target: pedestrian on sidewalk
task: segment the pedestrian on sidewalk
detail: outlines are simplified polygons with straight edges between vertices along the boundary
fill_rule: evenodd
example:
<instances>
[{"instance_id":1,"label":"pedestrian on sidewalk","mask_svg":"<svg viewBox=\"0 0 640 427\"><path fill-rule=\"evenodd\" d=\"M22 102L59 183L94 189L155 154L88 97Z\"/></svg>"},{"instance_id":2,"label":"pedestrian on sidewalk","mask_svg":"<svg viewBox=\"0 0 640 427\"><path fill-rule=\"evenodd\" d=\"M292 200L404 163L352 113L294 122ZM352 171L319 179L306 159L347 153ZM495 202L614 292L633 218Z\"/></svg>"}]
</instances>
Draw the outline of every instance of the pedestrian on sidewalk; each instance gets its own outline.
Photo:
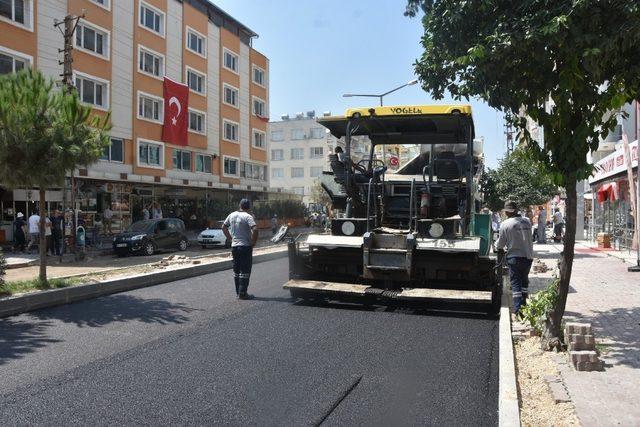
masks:
<instances>
[{"instance_id":1,"label":"pedestrian on sidewalk","mask_svg":"<svg viewBox=\"0 0 640 427\"><path fill-rule=\"evenodd\" d=\"M500 225L499 237L496 244L499 259L505 258L505 247L506 249L506 261L509 268L509 275L512 291L514 312L517 316L522 306L526 304L526 300L528 295L529 273L533 259L532 227L529 219L521 217L518 213L518 208L515 202L509 201L504 204L504 213L508 218Z\"/></svg>"},{"instance_id":2,"label":"pedestrian on sidewalk","mask_svg":"<svg viewBox=\"0 0 640 427\"><path fill-rule=\"evenodd\" d=\"M277 214L274 214L271 220L272 231L272 235L274 235L277 233L278 229L278 218Z\"/></svg>"},{"instance_id":3,"label":"pedestrian on sidewalk","mask_svg":"<svg viewBox=\"0 0 640 427\"><path fill-rule=\"evenodd\" d=\"M53 252L56 256L60 256L62 252L61 250L61 246L64 227L64 218L61 211L56 209L53 214L50 218L52 226L52 240Z\"/></svg>"},{"instance_id":4,"label":"pedestrian on sidewalk","mask_svg":"<svg viewBox=\"0 0 640 427\"><path fill-rule=\"evenodd\" d=\"M561 242L562 238L564 223L564 219L562 214L559 208L555 208L555 213L553 214L554 234L554 242Z\"/></svg>"},{"instance_id":5,"label":"pedestrian on sidewalk","mask_svg":"<svg viewBox=\"0 0 640 427\"><path fill-rule=\"evenodd\" d=\"M13 223L14 231L14 245L13 250L23 252L25 251L26 239L26 235L25 230L26 224L24 220L24 216L22 212L18 212L15 219Z\"/></svg>"},{"instance_id":6,"label":"pedestrian on sidewalk","mask_svg":"<svg viewBox=\"0 0 640 427\"><path fill-rule=\"evenodd\" d=\"M543 206L538 206L537 225L537 243L542 244L546 244L546 225L547 213Z\"/></svg>"},{"instance_id":7,"label":"pedestrian on sidewalk","mask_svg":"<svg viewBox=\"0 0 640 427\"><path fill-rule=\"evenodd\" d=\"M113 212L108 205L104 210L103 213L103 218L105 230L106 235L112 235L112 224Z\"/></svg>"},{"instance_id":8,"label":"pedestrian on sidewalk","mask_svg":"<svg viewBox=\"0 0 640 427\"><path fill-rule=\"evenodd\" d=\"M46 252L47 256L49 254L53 255L54 253L53 245L52 240L52 224L50 219L49 216L45 216L45 234L46 248Z\"/></svg>"},{"instance_id":9,"label":"pedestrian on sidewalk","mask_svg":"<svg viewBox=\"0 0 640 427\"><path fill-rule=\"evenodd\" d=\"M151 215L149 210L149 206L148 205L144 205L143 210L142 209L143 220L149 220Z\"/></svg>"},{"instance_id":10,"label":"pedestrian on sidewalk","mask_svg":"<svg viewBox=\"0 0 640 427\"><path fill-rule=\"evenodd\" d=\"M257 242L258 236L258 232L256 223L250 212L251 204L248 199L242 199L239 206L239 210L231 213L224 221L222 229L227 239L231 240L233 263L234 280L237 297L243 300L253 299L253 295L247 294L252 266L252 251Z\"/></svg>"},{"instance_id":11,"label":"pedestrian on sidewalk","mask_svg":"<svg viewBox=\"0 0 640 427\"><path fill-rule=\"evenodd\" d=\"M92 235L92 244L94 248L98 248L101 247L101 233L103 225L102 219L100 215L96 214L94 219Z\"/></svg>"},{"instance_id":12,"label":"pedestrian on sidewalk","mask_svg":"<svg viewBox=\"0 0 640 427\"><path fill-rule=\"evenodd\" d=\"M28 220L29 242L26 249L31 254L31 248L35 245L39 245L39 230L40 216L34 212L29 218Z\"/></svg>"}]
</instances>

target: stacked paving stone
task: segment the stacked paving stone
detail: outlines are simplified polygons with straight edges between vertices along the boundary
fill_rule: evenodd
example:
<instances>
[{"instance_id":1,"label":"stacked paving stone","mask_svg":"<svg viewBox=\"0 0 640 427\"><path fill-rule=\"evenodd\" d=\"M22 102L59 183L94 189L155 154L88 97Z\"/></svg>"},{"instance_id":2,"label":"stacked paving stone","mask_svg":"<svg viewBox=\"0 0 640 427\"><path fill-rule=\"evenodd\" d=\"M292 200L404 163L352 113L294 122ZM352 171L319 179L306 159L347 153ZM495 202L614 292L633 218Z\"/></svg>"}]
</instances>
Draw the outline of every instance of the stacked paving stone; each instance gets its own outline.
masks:
<instances>
[{"instance_id":1,"label":"stacked paving stone","mask_svg":"<svg viewBox=\"0 0 640 427\"><path fill-rule=\"evenodd\" d=\"M570 360L572 364L577 371L597 371L603 369L603 362L598 357L595 346L595 339L592 331L591 324L585 323L566 323L565 328L565 341L568 347Z\"/></svg>"}]
</instances>

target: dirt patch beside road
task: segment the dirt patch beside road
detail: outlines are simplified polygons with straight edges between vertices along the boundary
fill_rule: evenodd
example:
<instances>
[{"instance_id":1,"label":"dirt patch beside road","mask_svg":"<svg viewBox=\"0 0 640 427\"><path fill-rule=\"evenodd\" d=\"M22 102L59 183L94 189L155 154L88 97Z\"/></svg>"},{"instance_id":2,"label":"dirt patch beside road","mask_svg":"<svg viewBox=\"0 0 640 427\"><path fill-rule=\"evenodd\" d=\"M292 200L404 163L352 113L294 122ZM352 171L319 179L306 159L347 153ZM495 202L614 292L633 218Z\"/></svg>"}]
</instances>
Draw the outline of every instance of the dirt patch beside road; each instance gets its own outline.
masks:
<instances>
[{"instance_id":1,"label":"dirt patch beside road","mask_svg":"<svg viewBox=\"0 0 640 427\"><path fill-rule=\"evenodd\" d=\"M531 337L524 340L517 341L514 347L515 351L517 378L521 407L520 413L522 426L547 426L551 427L576 426L580 425L571 402L563 403L556 403L545 379L546 376L560 376L550 353L544 352L540 349L540 337Z\"/></svg>"}]
</instances>

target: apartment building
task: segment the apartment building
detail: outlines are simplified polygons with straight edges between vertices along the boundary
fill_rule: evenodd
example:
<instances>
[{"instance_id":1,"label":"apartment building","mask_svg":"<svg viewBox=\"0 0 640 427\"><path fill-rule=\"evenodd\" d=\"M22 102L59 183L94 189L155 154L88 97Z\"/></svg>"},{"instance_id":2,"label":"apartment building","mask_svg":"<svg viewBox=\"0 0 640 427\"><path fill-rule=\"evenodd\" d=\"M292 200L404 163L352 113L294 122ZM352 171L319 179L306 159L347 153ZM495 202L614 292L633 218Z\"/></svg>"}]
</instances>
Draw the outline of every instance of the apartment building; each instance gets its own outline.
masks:
<instances>
[{"instance_id":1,"label":"apartment building","mask_svg":"<svg viewBox=\"0 0 640 427\"><path fill-rule=\"evenodd\" d=\"M140 217L143 207L152 202L159 202L166 214L203 218L216 200L227 200L247 195L253 198L262 197L269 191L267 124L269 113L269 59L252 47L252 39L258 35L207 0L0 0L0 73L10 73L32 66L60 81L63 35L53 24L68 15L83 16L75 31L73 57L73 78L81 100L93 107L96 115L112 114L111 145L98 163L76 171L73 186L78 192L72 195L68 191L53 191L48 194L48 205L59 206L66 200L75 198L78 208L87 213L100 213L109 206L117 215L116 228L121 228ZM164 112L163 84L166 78L189 86L188 104L170 112ZM176 117L185 109L189 126L187 139L175 145L162 141L163 124L170 115ZM30 189L2 193L2 215L9 218L19 210L26 214L33 208ZM93 217L86 215L89 226Z\"/></svg>"}]
</instances>

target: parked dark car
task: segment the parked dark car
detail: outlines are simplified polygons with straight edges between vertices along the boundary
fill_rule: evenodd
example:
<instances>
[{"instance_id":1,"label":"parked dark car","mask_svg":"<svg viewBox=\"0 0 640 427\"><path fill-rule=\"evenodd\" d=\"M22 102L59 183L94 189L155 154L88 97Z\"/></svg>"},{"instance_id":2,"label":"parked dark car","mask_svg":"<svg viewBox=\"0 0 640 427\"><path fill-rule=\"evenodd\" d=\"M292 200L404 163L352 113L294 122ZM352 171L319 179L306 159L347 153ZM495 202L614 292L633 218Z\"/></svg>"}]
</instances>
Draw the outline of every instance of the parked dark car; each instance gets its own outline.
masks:
<instances>
[{"instance_id":1,"label":"parked dark car","mask_svg":"<svg viewBox=\"0 0 640 427\"><path fill-rule=\"evenodd\" d=\"M146 255L153 255L157 250L168 249L172 250L177 249L183 251L187 249L188 245L188 240L185 234L185 226L182 220L174 218L166 218L164 219L154 219L138 221L132 224L126 231L115 236L113 242L113 248L115 253L119 256L125 256L131 253L140 253Z\"/></svg>"}]
</instances>

